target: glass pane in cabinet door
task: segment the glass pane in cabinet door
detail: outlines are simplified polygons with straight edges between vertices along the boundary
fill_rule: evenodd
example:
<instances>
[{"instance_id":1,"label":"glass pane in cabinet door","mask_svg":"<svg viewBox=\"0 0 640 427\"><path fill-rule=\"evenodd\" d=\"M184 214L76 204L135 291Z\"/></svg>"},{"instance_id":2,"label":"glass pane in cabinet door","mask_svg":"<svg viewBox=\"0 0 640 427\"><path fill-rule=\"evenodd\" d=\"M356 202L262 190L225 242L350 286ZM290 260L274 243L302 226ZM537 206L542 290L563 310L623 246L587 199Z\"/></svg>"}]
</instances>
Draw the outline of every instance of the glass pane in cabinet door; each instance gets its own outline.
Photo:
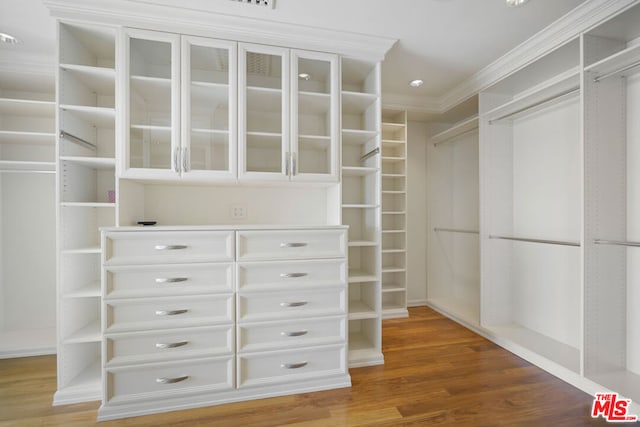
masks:
<instances>
[{"instance_id":1,"label":"glass pane in cabinet door","mask_svg":"<svg viewBox=\"0 0 640 427\"><path fill-rule=\"evenodd\" d=\"M171 43L132 38L130 44L130 166L138 168L171 169L171 113L172 98L171 75Z\"/></svg>"},{"instance_id":2,"label":"glass pane in cabinet door","mask_svg":"<svg viewBox=\"0 0 640 427\"><path fill-rule=\"evenodd\" d=\"M229 97L229 53L227 49L203 46L190 45L190 74L191 78L190 87L190 170L213 170L226 171L230 169L229 160L229 126L230 120Z\"/></svg>"},{"instance_id":3,"label":"glass pane in cabinet door","mask_svg":"<svg viewBox=\"0 0 640 427\"><path fill-rule=\"evenodd\" d=\"M283 98L282 85L282 56L276 55L247 52L246 63L246 164L246 170L253 172L269 172L278 173L282 172L282 137L282 102Z\"/></svg>"},{"instance_id":4,"label":"glass pane in cabinet door","mask_svg":"<svg viewBox=\"0 0 640 427\"><path fill-rule=\"evenodd\" d=\"M304 173L327 174L331 173L331 140L333 121L331 95L331 63L327 61L304 58L298 58L297 70L298 88L298 131L297 140L298 144L297 173Z\"/></svg>"}]
</instances>

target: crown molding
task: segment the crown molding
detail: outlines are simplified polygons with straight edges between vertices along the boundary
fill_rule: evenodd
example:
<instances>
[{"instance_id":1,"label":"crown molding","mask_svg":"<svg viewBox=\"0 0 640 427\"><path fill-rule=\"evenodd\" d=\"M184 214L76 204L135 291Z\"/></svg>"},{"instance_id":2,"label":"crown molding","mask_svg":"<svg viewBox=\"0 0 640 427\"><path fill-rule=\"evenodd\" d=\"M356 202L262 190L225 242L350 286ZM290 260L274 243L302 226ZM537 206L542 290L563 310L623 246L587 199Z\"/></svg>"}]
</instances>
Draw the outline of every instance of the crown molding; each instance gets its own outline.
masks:
<instances>
[{"instance_id":1,"label":"crown molding","mask_svg":"<svg viewBox=\"0 0 640 427\"><path fill-rule=\"evenodd\" d=\"M543 56L556 48L561 46L608 18L640 2L639 0L588 0L573 10L476 73L471 77L438 99L440 111L446 111Z\"/></svg>"},{"instance_id":2,"label":"crown molding","mask_svg":"<svg viewBox=\"0 0 640 427\"><path fill-rule=\"evenodd\" d=\"M90 2L83 0L43 0L44 5L50 10L52 15L58 18L97 22L112 25L137 27L216 38L336 53L344 56L368 59L374 61L382 61L388 51L398 40L391 38L312 27L216 13L207 10L155 4L151 1L113 0L94 0Z\"/></svg>"},{"instance_id":3,"label":"crown molding","mask_svg":"<svg viewBox=\"0 0 640 427\"><path fill-rule=\"evenodd\" d=\"M405 110L417 113L438 114L442 112L440 103L438 98L433 97L423 97L415 95L403 95L391 93L383 93L382 98L382 102L385 108Z\"/></svg>"}]
</instances>

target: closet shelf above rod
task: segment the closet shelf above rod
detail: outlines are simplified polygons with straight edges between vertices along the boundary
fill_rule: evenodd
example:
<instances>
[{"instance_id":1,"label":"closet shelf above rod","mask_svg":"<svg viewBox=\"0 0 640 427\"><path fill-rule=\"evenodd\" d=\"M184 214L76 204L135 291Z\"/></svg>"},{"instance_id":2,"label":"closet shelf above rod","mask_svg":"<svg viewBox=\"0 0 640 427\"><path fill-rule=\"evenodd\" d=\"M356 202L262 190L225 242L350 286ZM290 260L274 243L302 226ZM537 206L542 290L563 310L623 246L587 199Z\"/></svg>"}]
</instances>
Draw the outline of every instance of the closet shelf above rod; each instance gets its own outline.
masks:
<instances>
[{"instance_id":1,"label":"closet shelf above rod","mask_svg":"<svg viewBox=\"0 0 640 427\"><path fill-rule=\"evenodd\" d=\"M636 62L621 68L604 74L596 77L592 80L596 83L615 75L629 70L637 67L640 66L640 61L636 61Z\"/></svg>"},{"instance_id":2,"label":"closet shelf above rod","mask_svg":"<svg viewBox=\"0 0 640 427\"><path fill-rule=\"evenodd\" d=\"M580 243L565 241L561 241L542 239L537 239L516 237L495 235L489 235L489 239L496 239L527 242L536 243L549 244L566 246L581 247Z\"/></svg>"},{"instance_id":3,"label":"closet shelf above rod","mask_svg":"<svg viewBox=\"0 0 640 427\"><path fill-rule=\"evenodd\" d=\"M453 140L458 137L465 135L472 132L477 131L479 122L478 116L476 115L468 119L458 123L443 131L431 137L431 141L433 141L433 146L436 147L441 144L449 142Z\"/></svg>"},{"instance_id":4,"label":"closet shelf above rod","mask_svg":"<svg viewBox=\"0 0 640 427\"><path fill-rule=\"evenodd\" d=\"M575 87L570 89L546 98L525 107L519 109L515 111L511 112L490 120L488 122L490 125L502 120L506 119L529 110L540 106L544 105L553 101L557 101L574 94L580 91L580 87Z\"/></svg>"},{"instance_id":5,"label":"closet shelf above rod","mask_svg":"<svg viewBox=\"0 0 640 427\"><path fill-rule=\"evenodd\" d=\"M621 241L613 240L598 239L594 239L593 243L595 244L610 245L620 246L635 247L640 247L640 242Z\"/></svg>"},{"instance_id":6,"label":"closet shelf above rod","mask_svg":"<svg viewBox=\"0 0 640 427\"><path fill-rule=\"evenodd\" d=\"M459 229L449 228L445 228L438 227L434 228L434 231L451 232L458 233L475 234L479 234L479 231L473 230Z\"/></svg>"},{"instance_id":7,"label":"closet shelf above rod","mask_svg":"<svg viewBox=\"0 0 640 427\"><path fill-rule=\"evenodd\" d=\"M67 132L61 130L59 134L60 138L68 139L78 144L83 145L92 149L95 150L97 149L97 146L85 140Z\"/></svg>"}]
</instances>

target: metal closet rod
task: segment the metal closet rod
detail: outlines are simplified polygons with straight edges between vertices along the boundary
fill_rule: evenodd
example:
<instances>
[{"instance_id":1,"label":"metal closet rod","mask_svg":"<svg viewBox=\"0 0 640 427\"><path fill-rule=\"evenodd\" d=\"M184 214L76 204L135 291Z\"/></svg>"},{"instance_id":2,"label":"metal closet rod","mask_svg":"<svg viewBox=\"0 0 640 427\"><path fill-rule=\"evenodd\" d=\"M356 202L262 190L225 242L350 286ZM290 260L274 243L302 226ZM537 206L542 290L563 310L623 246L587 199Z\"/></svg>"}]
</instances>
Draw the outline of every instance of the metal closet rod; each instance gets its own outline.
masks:
<instances>
[{"instance_id":1,"label":"metal closet rod","mask_svg":"<svg viewBox=\"0 0 640 427\"><path fill-rule=\"evenodd\" d=\"M489 239L498 239L516 241L521 241L526 242L547 244L560 245L567 246L580 247L580 243L565 241L561 241L541 239L524 238L507 236L493 235L489 235Z\"/></svg>"},{"instance_id":2,"label":"metal closet rod","mask_svg":"<svg viewBox=\"0 0 640 427\"><path fill-rule=\"evenodd\" d=\"M380 148L378 146L367 153L365 155L361 156L360 161L364 161L380 152Z\"/></svg>"},{"instance_id":3,"label":"metal closet rod","mask_svg":"<svg viewBox=\"0 0 640 427\"><path fill-rule=\"evenodd\" d=\"M640 61L638 61L634 63L614 71L612 71L603 75L595 77L593 80L596 83L609 77L613 76L617 74L631 69L640 66Z\"/></svg>"},{"instance_id":4,"label":"metal closet rod","mask_svg":"<svg viewBox=\"0 0 640 427\"><path fill-rule=\"evenodd\" d=\"M613 240L599 239L594 239L593 243L597 244L610 245L622 246L635 247L640 247L640 242L622 241Z\"/></svg>"},{"instance_id":5,"label":"metal closet rod","mask_svg":"<svg viewBox=\"0 0 640 427\"><path fill-rule=\"evenodd\" d=\"M473 230L459 229L451 228L447 228L437 227L433 230L436 231L451 232L458 233L477 234L479 234L479 231Z\"/></svg>"},{"instance_id":6,"label":"metal closet rod","mask_svg":"<svg viewBox=\"0 0 640 427\"><path fill-rule=\"evenodd\" d=\"M97 146L85 140L67 132L61 130L59 136L66 139L72 140L72 142L78 143L78 144L86 146L96 151L97 147Z\"/></svg>"},{"instance_id":7,"label":"metal closet rod","mask_svg":"<svg viewBox=\"0 0 640 427\"><path fill-rule=\"evenodd\" d=\"M560 93L544 99L533 104L515 111L491 120L488 122L490 125L496 122L510 117L528 110L550 102L560 98L571 94L579 91L581 87L575 87Z\"/></svg>"},{"instance_id":8,"label":"metal closet rod","mask_svg":"<svg viewBox=\"0 0 640 427\"><path fill-rule=\"evenodd\" d=\"M474 129L470 129L461 133L448 138L442 141L437 142L432 144L435 148L436 147L441 144L449 143L450 142L455 138L457 138L467 134L473 132L477 131L477 127L472 128Z\"/></svg>"}]
</instances>

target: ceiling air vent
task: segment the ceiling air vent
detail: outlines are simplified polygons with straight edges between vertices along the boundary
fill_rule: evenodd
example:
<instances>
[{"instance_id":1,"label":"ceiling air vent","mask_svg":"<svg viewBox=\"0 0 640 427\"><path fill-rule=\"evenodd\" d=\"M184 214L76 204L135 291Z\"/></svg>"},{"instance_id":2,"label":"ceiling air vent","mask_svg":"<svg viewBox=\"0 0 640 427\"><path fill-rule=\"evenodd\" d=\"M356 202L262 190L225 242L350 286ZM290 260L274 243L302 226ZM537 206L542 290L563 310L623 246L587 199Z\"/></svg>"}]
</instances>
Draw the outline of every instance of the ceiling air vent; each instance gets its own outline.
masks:
<instances>
[{"instance_id":1,"label":"ceiling air vent","mask_svg":"<svg viewBox=\"0 0 640 427\"><path fill-rule=\"evenodd\" d=\"M275 0L231 0L234 1L240 2L242 3L255 5L262 6L266 6L270 8L275 8Z\"/></svg>"}]
</instances>

